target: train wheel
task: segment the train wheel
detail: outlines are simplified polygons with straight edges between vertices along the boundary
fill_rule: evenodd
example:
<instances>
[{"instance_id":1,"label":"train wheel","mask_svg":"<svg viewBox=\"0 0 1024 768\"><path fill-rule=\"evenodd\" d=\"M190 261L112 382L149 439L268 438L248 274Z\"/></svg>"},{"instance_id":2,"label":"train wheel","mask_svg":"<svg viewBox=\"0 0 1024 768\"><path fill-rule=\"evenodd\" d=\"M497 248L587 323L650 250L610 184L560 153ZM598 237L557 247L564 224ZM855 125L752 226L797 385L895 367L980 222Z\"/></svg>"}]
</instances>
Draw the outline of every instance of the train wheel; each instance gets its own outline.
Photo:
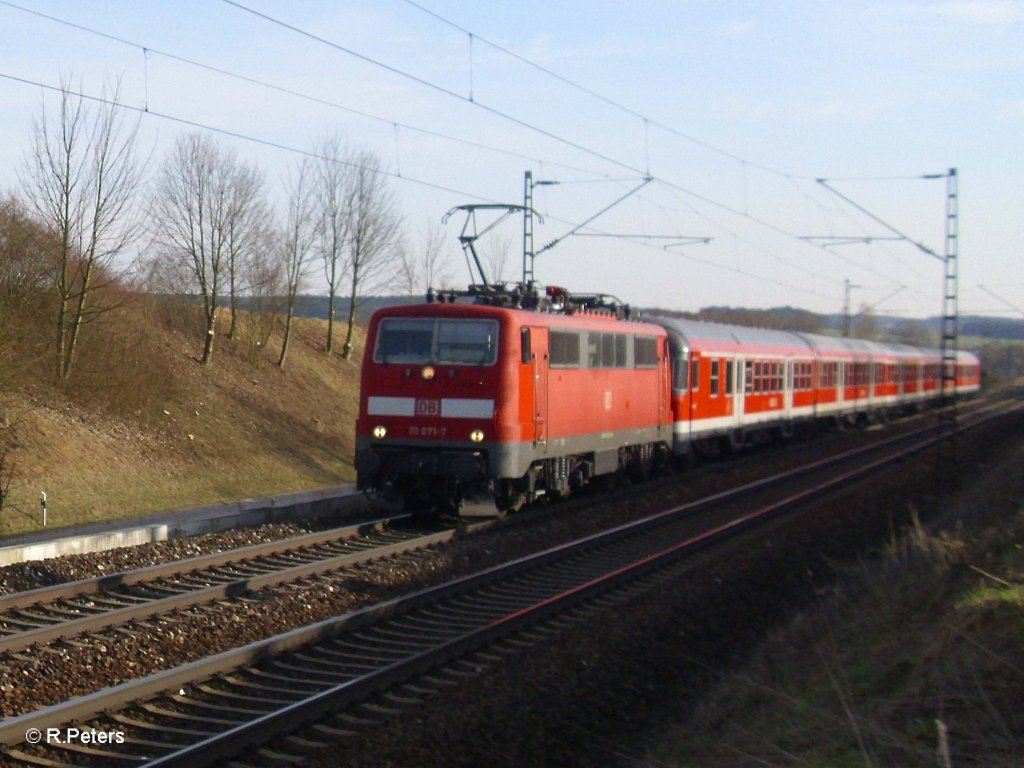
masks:
<instances>
[{"instance_id":1,"label":"train wheel","mask_svg":"<svg viewBox=\"0 0 1024 768\"><path fill-rule=\"evenodd\" d=\"M495 504L499 518L503 518L512 513L518 512L526 505L528 498L526 494L518 491L516 486L520 484L507 481L502 481L499 487L499 490L495 497Z\"/></svg>"}]
</instances>

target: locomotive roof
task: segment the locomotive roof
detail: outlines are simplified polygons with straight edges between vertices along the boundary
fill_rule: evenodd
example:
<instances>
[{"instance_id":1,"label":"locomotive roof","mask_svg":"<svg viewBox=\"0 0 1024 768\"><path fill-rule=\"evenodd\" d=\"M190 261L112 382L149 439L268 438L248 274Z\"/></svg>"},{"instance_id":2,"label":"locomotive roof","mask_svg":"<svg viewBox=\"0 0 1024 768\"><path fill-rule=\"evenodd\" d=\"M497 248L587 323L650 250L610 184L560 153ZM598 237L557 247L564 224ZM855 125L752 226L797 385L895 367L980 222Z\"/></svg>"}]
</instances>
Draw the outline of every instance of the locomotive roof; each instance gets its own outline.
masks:
<instances>
[{"instance_id":1,"label":"locomotive roof","mask_svg":"<svg viewBox=\"0 0 1024 768\"><path fill-rule=\"evenodd\" d=\"M395 305L378 309L372 317L495 317L507 316L524 325L540 325L571 329L575 328L584 330L589 327L604 331L614 330L627 333L634 331L649 333L658 331L660 325L649 318L621 319L607 312L595 311L580 311L572 313L550 312L486 304L428 302L413 304Z\"/></svg>"}]
</instances>

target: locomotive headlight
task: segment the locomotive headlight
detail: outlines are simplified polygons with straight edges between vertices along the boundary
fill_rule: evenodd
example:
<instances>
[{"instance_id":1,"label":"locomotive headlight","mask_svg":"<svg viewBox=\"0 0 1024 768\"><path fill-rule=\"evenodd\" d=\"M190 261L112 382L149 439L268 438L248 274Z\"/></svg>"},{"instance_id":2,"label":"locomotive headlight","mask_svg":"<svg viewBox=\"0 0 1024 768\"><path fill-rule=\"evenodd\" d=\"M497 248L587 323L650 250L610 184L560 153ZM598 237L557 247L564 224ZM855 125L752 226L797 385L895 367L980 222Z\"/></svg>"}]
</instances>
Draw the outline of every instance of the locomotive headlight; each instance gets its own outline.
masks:
<instances>
[{"instance_id":1,"label":"locomotive headlight","mask_svg":"<svg viewBox=\"0 0 1024 768\"><path fill-rule=\"evenodd\" d=\"M482 442L485 436L483 431L479 429L474 429L470 434L470 438L472 442L477 443Z\"/></svg>"},{"instance_id":2,"label":"locomotive headlight","mask_svg":"<svg viewBox=\"0 0 1024 768\"><path fill-rule=\"evenodd\" d=\"M421 375L424 380L432 380L435 375L435 369L431 366L426 366L421 370Z\"/></svg>"},{"instance_id":3,"label":"locomotive headlight","mask_svg":"<svg viewBox=\"0 0 1024 768\"><path fill-rule=\"evenodd\" d=\"M383 439L387 436L387 431L386 427L382 426L375 426L372 431L373 437L376 439Z\"/></svg>"}]
</instances>

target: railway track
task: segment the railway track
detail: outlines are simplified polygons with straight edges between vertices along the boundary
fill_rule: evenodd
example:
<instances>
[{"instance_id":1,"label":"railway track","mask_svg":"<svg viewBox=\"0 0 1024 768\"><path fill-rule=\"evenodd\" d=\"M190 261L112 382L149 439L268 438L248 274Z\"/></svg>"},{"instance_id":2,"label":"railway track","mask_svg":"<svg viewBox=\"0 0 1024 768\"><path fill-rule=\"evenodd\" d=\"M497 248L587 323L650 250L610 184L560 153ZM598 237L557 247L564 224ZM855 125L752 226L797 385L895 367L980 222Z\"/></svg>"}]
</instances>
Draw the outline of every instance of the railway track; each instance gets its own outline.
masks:
<instances>
[{"instance_id":1,"label":"railway track","mask_svg":"<svg viewBox=\"0 0 1024 768\"><path fill-rule=\"evenodd\" d=\"M674 509L465 577L7 721L0 725L0 741L11 764L50 765L209 765L277 738L291 753L322 746L361 726L359 718L344 714L344 709L375 695L387 695L387 708L396 709L430 694L440 683L424 676L447 666L446 676L472 674L478 665L495 662L522 640L524 631L547 633L567 624L583 605L607 605L692 567L695 557L772 519L782 512L934 445L943 430L933 427L897 437ZM70 726L89 733L121 735L121 743L66 743ZM294 760L277 747L256 758L263 763ZM976 415L967 427L1010 412L993 408ZM316 724L304 739L287 735L308 724ZM64 740L60 745L46 738L49 728ZM472 664L459 664L468 654L474 654ZM42 743L25 743L37 735Z\"/></svg>"},{"instance_id":2,"label":"railway track","mask_svg":"<svg viewBox=\"0 0 1024 768\"><path fill-rule=\"evenodd\" d=\"M41 645L139 621L156 616L278 585L451 540L457 534L453 528L429 533L413 528L399 528L394 524L407 519L403 516L305 535L94 578L0 596L0 652L20 652L34 645Z\"/></svg>"},{"instance_id":3,"label":"railway track","mask_svg":"<svg viewBox=\"0 0 1024 768\"><path fill-rule=\"evenodd\" d=\"M452 539L452 530L428 535L420 531L392 527L404 519L397 517L281 540L23 592L0 595L0 652L17 653L31 649L40 650L48 644L77 637L103 643L111 636L104 631L202 605L239 597L264 588L303 581L320 574L332 574L365 561L399 554ZM502 524L542 522L556 508L564 516L593 503L593 495L563 501L557 507L532 510ZM635 490L620 488L602 495L601 500L628 500ZM688 482L710 473L721 473L721 468L710 464L688 475ZM756 454L729 463L733 469L761 461ZM493 521L479 522L465 521L462 531L473 531L488 527ZM653 489L678 482L676 478L664 477L645 487ZM72 640L69 651L79 644Z\"/></svg>"}]
</instances>

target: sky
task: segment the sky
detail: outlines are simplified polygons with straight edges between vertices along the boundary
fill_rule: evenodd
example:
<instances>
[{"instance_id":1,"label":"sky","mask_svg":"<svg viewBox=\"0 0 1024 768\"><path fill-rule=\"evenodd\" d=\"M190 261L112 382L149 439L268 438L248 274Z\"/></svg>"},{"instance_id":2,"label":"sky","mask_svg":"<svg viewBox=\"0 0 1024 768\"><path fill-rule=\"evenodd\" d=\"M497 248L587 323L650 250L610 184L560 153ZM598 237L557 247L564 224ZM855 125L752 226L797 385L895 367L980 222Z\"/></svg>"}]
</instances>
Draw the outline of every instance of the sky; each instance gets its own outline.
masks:
<instances>
[{"instance_id":1,"label":"sky","mask_svg":"<svg viewBox=\"0 0 1024 768\"><path fill-rule=\"evenodd\" d=\"M451 208L470 203L523 204L525 172L546 183L534 187L536 250L554 241L534 262L537 280L579 292L607 292L635 305L695 311L704 306L793 307L828 313L841 312L848 289L852 308L907 317L935 316L941 309L950 171L955 168L961 314L1024 317L1024 0L885 2L874 0L565 0L557 3L429 0L0 0L0 192L18 193L32 128L45 102L52 110L62 78L97 98L114 79L121 82L121 102L139 126L153 176L178 136L204 131L263 169L272 197L280 200L287 172L327 134L379 155L400 206L409 247L418 248L429 225L442 228L456 283L470 281L457 239L465 218ZM493 228L480 247L509 253L505 279L519 278L523 223L516 215ZM481 211L476 222L482 230L492 221Z\"/></svg>"}]
</instances>

